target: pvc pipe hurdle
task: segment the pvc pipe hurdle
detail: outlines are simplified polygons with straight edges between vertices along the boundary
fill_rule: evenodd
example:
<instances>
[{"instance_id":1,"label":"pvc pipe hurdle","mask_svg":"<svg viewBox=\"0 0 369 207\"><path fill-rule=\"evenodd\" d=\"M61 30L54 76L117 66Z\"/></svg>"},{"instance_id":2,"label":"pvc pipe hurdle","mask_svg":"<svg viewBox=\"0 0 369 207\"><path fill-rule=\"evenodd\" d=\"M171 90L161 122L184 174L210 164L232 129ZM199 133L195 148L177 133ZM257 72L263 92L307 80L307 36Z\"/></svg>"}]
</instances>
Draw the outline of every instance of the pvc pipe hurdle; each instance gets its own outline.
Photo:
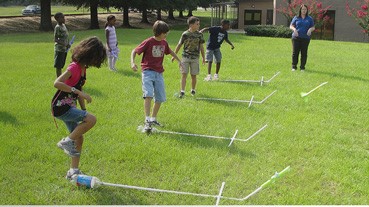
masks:
<instances>
[{"instance_id":1,"label":"pvc pipe hurdle","mask_svg":"<svg viewBox=\"0 0 369 207\"><path fill-rule=\"evenodd\" d=\"M261 104L265 102L268 98L274 94L277 90L275 90L261 101L254 101L254 96L252 96L250 100L238 100L228 99L212 98L196 98L196 100L202 100L219 101L234 102L249 103L247 108L250 108L253 103L257 104Z\"/></svg>"},{"instance_id":2,"label":"pvc pipe hurdle","mask_svg":"<svg viewBox=\"0 0 369 207\"><path fill-rule=\"evenodd\" d=\"M280 74L280 72L278 72L272 76L269 80L264 80L264 76L261 77L261 80L221 80L221 82L236 82L251 83L260 83L260 84L262 87L264 83L268 83L272 81L270 80L273 80L276 76Z\"/></svg>"},{"instance_id":3,"label":"pvc pipe hurdle","mask_svg":"<svg viewBox=\"0 0 369 207\"><path fill-rule=\"evenodd\" d=\"M215 205L218 206L220 202L221 199L233 200L238 201L244 201L249 199L263 189L269 186L273 183L278 179L282 177L286 173L290 171L290 165L280 172L276 172L269 180L265 182L259 187L251 193L245 197L241 198L227 197L222 195L225 186L225 182L222 182L221 188L220 189L218 195L205 194L188 192L180 191L169 190L152 188L133 186L120 184L116 184L98 181L98 184L102 186L121 187L121 188L132 189L149 191L153 192L168 193L182 195L188 195L202 197L208 197L217 199Z\"/></svg>"}]
</instances>

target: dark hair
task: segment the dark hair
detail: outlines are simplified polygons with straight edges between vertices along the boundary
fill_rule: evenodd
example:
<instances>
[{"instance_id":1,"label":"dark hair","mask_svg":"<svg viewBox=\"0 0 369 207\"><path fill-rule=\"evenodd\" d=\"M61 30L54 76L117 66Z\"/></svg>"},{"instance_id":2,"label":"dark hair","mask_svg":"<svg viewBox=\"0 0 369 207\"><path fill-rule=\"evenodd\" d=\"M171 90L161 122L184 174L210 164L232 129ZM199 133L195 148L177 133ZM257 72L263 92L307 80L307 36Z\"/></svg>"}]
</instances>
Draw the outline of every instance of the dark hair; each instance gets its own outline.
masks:
<instances>
[{"instance_id":1,"label":"dark hair","mask_svg":"<svg viewBox=\"0 0 369 207\"><path fill-rule=\"evenodd\" d=\"M105 47L99 38L95 36L96 37L90 37L83 40L74 48L72 56L72 60L79 63L80 64L87 67L89 66L93 66L99 68L106 58L106 49Z\"/></svg>"},{"instance_id":2,"label":"dark hair","mask_svg":"<svg viewBox=\"0 0 369 207\"><path fill-rule=\"evenodd\" d=\"M191 25L199 21L200 21L200 19L194 16L192 16L187 19L187 24L190 25Z\"/></svg>"},{"instance_id":3,"label":"dark hair","mask_svg":"<svg viewBox=\"0 0 369 207\"><path fill-rule=\"evenodd\" d=\"M230 25L230 21L225 19L222 19L221 21L221 25L226 25L226 24Z\"/></svg>"},{"instance_id":4,"label":"dark hair","mask_svg":"<svg viewBox=\"0 0 369 207\"><path fill-rule=\"evenodd\" d=\"M105 29L108 25L109 21L115 19L115 16L113 15L109 15L107 18L107 22L105 24Z\"/></svg>"},{"instance_id":5,"label":"dark hair","mask_svg":"<svg viewBox=\"0 0 369 207\"><path fill-rule=\"evenodd\" d=\"M65 15L64 14L60 12L58 12L54 15L54 19L57 20L61 17Z\"/></svg>"},{"instance_id":6,"label":"dark hair","mask_svg":"<svg viewBox=\"0 0 369 207\"><path fill-rule=\"evenodd\" d=\"M306 7L307 11L306 15L308 16L309 14L309 10L307 6L308 5L302 4L300 7L299 11L299 15L298 15L301 19L301 11L303 7Z\"/></svg>"},{"instance_id":7,"label":"dark hair","mask_svg":"<svg viewBox=\"0 0 369 207\"><path fill-rule=\"evenodd\" d=\"M167 33L169 31L169 27L168 24L163 21L158 20L154 23L153 28L153 32L156 37L162 35L160 34Z\"/></svg>"}]
</instances>

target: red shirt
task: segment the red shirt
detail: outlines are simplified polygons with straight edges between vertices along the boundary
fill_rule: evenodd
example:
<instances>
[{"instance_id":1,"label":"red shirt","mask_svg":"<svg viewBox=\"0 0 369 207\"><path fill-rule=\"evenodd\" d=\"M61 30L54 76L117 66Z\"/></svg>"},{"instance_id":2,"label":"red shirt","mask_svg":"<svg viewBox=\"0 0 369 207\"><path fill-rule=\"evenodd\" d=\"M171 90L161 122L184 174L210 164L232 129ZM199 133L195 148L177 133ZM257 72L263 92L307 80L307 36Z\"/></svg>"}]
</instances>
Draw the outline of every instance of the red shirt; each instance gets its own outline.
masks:
<instances>
[{"instance_id":1,"label":"red shirt","mask_svg":"<svg viewBox=\"0 0 369 207\"><path fill-rule=\"evenodd\" d=\"M154 37L150 37L142 42L140 45L135 48L135 52L139 55L143 52L143 55L141 63L142 70L145 70L150 69L160 73L164 72L163 63L164 54L166 55L170 54L170 49L168 44L166 40L157 41Z\"/></svg>"}]
</instances>

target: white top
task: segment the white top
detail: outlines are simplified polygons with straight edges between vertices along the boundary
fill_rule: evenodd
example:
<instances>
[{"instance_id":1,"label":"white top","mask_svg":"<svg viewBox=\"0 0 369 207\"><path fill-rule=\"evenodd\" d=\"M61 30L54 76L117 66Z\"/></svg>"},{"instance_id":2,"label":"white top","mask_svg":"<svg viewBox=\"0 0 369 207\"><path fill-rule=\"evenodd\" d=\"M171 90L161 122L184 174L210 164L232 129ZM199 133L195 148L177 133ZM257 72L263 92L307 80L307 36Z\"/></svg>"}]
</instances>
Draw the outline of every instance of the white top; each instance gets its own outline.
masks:
<instances>
[{"instance_id":1,"label":"white top","mask_svg":"<svg viewBox=\"0 0 369 207\"><path fill-rule=\"evenodd\" d=\"M108 36L109 40L109 45L108 45L111 49L115 49L117 46L117 40L115 28L114 26L108 26L104 29L109 31L109 38Z\"/></svg>"}]
</instances>

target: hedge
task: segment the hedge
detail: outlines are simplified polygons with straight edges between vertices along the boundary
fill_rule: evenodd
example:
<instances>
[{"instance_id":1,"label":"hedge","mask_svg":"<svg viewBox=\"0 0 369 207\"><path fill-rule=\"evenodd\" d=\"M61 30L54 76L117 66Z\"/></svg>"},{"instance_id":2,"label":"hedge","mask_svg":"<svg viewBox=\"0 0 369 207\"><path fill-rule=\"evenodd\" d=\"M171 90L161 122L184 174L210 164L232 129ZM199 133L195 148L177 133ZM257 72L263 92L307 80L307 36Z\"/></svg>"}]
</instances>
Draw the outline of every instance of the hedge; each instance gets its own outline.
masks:
<instances>
[{"instance_id":1,"label":"hedge","mask_svg":"<svg viewBox=\"0 0 369 207\"><path fill-rule=\"evenodd\" d=\"M275 37L290 38L292 34L292 32L288 27L280 25L254 25L250 26L245 27L245 31L246 35L255 36Z\"/></svg>"}]
</instances>

